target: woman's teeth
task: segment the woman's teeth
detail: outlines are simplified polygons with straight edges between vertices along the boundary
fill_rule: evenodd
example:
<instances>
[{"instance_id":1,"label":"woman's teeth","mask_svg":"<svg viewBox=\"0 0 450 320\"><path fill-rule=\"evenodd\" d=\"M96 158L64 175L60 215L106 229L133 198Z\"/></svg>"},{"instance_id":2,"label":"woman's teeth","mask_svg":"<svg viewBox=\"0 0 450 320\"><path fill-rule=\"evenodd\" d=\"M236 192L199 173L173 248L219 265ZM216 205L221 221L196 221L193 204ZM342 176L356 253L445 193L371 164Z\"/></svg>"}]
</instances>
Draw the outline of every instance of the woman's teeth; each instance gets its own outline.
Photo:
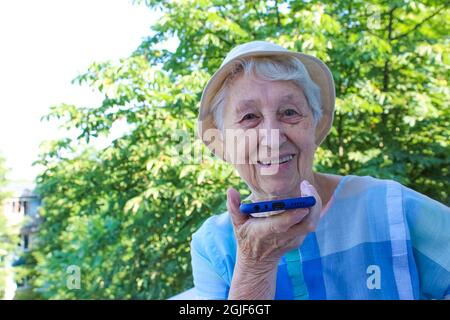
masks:
<instances>
[{"instance_id":1,"label":"woman's teeth","mask_svg":"<svg viewBox=\"0 0 450 320\"><path fill-rule=\"evenodd\" d=\"M287 162L293 159L294 155L292 154L279 158L281 159L276 160L264 161L257 161L261 164L265 165L280 164Z\"/></svg>"}]
</instances>

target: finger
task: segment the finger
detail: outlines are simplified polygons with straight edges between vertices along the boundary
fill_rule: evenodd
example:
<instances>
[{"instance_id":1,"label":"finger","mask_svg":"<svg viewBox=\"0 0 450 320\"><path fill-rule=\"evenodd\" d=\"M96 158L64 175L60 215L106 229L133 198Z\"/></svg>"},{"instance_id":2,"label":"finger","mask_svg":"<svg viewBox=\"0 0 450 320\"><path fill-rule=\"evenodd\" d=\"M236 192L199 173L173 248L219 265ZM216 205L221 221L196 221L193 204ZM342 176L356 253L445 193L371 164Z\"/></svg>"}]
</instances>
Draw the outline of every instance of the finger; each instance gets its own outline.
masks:
<instances>
[{"instance_id":1,"label":"finger","mask_svg":"<svg viewBox=\"0 0 450 320\"><path fill-rule=\"evenodd\" d=\"M288 210L280 214L273 216L268 217L267 219L270 219L271 227L274 232L280 233L285 232L294 225L298 224L301 221L309 214L309 209L305 208L301 208L303 209Z\"/></svg>"},{"instance_id":2,"label":"finger","mask_svg":"<svg viewBox=\"0 0 450 320\"><path fill-rule=\"evenodd\" d=\"M316 224L315 226L314 222L309 219L304 219L304 220L288 229L286 232L286 237L289 238L296 238L300 236L305 236L309 233L315 231Z\"/></svg>"},{"instance_id":3,"label":"finger","mask_svg":"<svg viewBox=\"0 0 450 320\"><path fill-rule=\"evenodd\" d=\"M320 203L320 208L322 205L322 201L316 189L308 180L303 180L301 184L300 185L300 190L302 197L309 197L311 196L315 198L316 199L316 203L313 207L318 206L316 205Z\"/></svg>"},{"instance_id":4,"label":"finger","mask_svg":"<svg viewBox=\"0 0 450 320\"><path fill-rule=\"evenodd\" d=\"M249 219L248 215L242 214L239 208L241 201L239 192L233 188L229 188L227 191L227 208L232 220L233 224L236 226L242 225L244 223Z\"/></svg>"},{"instance_id":5,"label":"finger","mask_svg":"<svg viewBox=\"0 0 450 320\"><path fill-rule=\"evenodd\" d=\"M308 216L310 212L310 208L300 208L298 209L288 210L280 214L273 216L273 220L271 221L272 225L272 229L276 232L285 232L294 225L298 224L300 222ZM301 193L303 196L302 188Z\"/></svg>"},{"instance_id":6,"label":"finger","mask_svg":"<svg viewBox=\"0 0 450 320\"><path fill-rule=\"evenodd\" d=\"M321 199L317 191L308 181L304 180L301 184L301 192L302 196L314 196L316 200L316 204L310 208L310 214L306 218L296 225L292 226L287 232L292 237L302 235L306 235L307 233L314 232L317 226L319 220L322 207Z\"/></svg>"},{"instance_id":7,"label":"finger","mask_svg":"<svg viewBox=\"0 0 450 320\"><path fill-rule=\"evenodd\" d=\"M301 195L305 197L308 196L312 196L314 197L316 201L315 205L310 208L311 210L312 215L316 216L318 213L320 216L320 212L322 209L322 202L320 197L317 191L314 186L310 184L307 180L303 180L301 184Z\"/></svg>"}]
</instances>

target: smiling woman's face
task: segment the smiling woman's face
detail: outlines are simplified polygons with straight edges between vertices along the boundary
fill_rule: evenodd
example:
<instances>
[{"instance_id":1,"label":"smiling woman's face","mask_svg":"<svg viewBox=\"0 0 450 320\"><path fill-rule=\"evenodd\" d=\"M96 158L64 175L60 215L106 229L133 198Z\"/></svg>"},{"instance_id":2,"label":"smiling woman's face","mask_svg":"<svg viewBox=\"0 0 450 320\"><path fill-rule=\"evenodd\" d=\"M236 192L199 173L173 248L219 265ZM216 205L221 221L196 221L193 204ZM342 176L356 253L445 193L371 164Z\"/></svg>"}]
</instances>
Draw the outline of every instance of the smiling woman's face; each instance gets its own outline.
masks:
<instances>
[{"instance_id":1,"label":"smiling woman's face","mask_svg":"<svg viewBox=\"0 0 450 320\"><path fill-rule=\"evenodd\" d=\"M316 149L315 138L315 128L312 114L305 96L300 88L291 81L268 81L248 75L239 75L232 83L229 88L223 118L223 128L225 133L238 129L244 130L248 134L254 134L255 140L249 143L244 141L244 135L238 135L237 153L245 159L245 163L233 164L252 191L252 200L273 199L300 196L300 184L303 179L310 179L312 175L312 166L314 154ZM227 144L225 138L225 148L231 148Z\"/></svg>"}]
</instances>

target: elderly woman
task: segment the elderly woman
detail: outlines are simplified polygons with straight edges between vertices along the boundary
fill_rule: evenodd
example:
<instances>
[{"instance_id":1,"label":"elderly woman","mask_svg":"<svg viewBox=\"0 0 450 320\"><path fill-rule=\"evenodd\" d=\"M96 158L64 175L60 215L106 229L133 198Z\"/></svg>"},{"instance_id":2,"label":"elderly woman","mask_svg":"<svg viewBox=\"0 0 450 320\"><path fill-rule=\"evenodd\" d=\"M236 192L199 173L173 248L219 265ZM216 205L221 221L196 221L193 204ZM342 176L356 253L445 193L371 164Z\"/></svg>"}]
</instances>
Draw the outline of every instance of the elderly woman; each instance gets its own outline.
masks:
<instances>
[{"instance_id":1,"label":"elderly woman","mask_svg":"<svg viewBox=\"0 0 450 320\"><path fill-rule=\"evenodd\" d=\"M263 216L250 216L240 212L240 194L231 187L227 193L227 213L210 217L193 236L191 247L193 275L197 298L202 299L416 299L422 298L443 299L450 296L450 211L448 207L393 181L349 175L343 176L314 172L312 168L315 151L329 132L333 119L335 92L332 76L325 64L314 57L291 51L269 42L255 41L237 46L227 55L220 68L209 81L202 95L198 127L201 138L216 156L232 164L251 190L251 194L246 200L252 202L312 195L317 203L311 208L269 213Z\"/></svg>"}]
</instances>

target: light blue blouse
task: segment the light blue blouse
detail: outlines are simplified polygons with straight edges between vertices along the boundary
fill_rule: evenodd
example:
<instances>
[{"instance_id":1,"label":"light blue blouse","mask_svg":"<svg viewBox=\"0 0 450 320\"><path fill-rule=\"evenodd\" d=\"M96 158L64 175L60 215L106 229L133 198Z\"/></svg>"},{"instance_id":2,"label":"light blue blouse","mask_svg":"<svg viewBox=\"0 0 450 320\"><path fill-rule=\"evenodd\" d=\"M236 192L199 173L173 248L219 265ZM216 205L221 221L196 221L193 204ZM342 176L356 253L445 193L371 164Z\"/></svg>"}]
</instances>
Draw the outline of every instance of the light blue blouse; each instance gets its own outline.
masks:
<instances>
[{"instance_id":1,"label":"light blue blouse","mask_svg":"<svg viewBox=\"0 0 450 320\"><path fill-rule=\"evenodd\" d=\"M441 299L450 297L450 208L426 196L393 181L349 175L342 178L334 193L330 204L324 213L315 232L309 234L301 246L283 256L278 265L275 299ZM197 299L227 299L233 274L236 256L236 242L229 214L225 213L208 218L198 231L194 233L191 244L192 266Z\"/></svg>"}]
</instances>

